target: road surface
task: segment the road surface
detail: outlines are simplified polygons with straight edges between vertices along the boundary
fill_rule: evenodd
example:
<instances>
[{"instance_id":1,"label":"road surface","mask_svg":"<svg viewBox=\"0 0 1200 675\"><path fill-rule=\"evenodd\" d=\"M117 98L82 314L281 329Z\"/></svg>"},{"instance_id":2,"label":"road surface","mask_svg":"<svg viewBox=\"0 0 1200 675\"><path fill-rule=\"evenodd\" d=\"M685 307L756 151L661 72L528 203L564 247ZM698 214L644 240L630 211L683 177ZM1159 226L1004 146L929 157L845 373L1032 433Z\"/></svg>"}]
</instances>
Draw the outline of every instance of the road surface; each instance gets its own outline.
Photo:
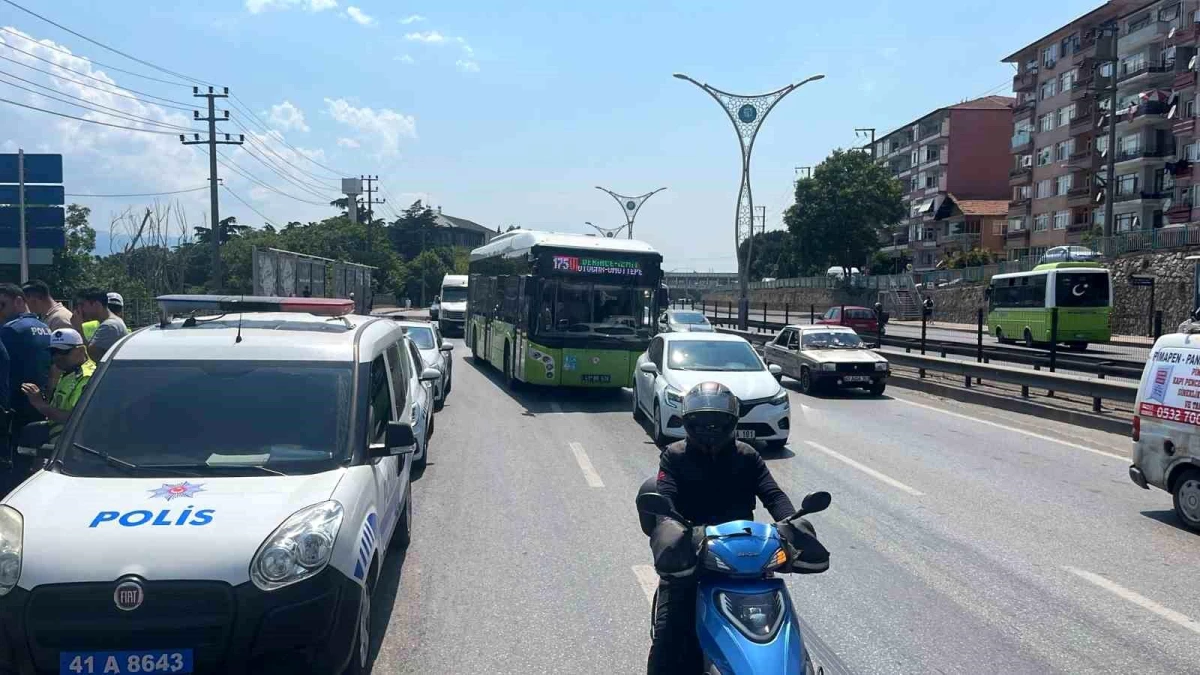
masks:
<instances>
[{"instance_id":1,"label":"road surface","mask_svg":"<svg viewBox=\"0 0 1200 675\"><path fill-rule=\"evenodd\" d=\"M788 452L768 457L772 472L796 502L809 490L831 491L834 505L811 519L833 556L830 572L787 581L817 660L830 673L1180 673L1200 671L1200 588L1191 578L1200 550L1200 538L1175 524L1168 494L1136 488L1126 477L1128 439L936 399L913 392L890 392L881 399L852 395L812 398L792 391L793 437ZM453 391L437 420L428 469L414 485L414 535L407 555L389 560L375 598L376 673L644 673L652 574L647 540L637 526L633 501L638 485L656 470L658 450L632 418L630 393L506 393L494 371L475 367L460 340L456 342Z\"/></svg>"}]
</instances>

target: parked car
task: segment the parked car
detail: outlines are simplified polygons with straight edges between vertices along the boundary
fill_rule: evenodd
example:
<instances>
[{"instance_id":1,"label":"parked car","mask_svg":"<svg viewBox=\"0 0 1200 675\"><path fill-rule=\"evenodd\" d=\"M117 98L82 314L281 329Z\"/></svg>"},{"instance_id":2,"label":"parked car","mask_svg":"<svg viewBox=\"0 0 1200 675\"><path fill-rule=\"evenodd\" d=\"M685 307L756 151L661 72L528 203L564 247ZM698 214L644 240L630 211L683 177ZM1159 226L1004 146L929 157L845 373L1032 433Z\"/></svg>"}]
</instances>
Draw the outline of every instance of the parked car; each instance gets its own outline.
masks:
<instances>
[{"instance_id":1,"label":"parked car","mask_svg":"<svg viewBox=\"0 0 1200 675\"><path fill-rule=\"evenodd\" d=\"M850 327L857 332L869 335L875 335L878 331L878 320L874 310L864 307L856 306L832 307L816 321L816 325L834 325Z\"/></svg>"},{"instance_id":2,"label":"parked car","mask_svg":"<svg viewBox=\"0 0 1200 675\"><path fill-rule=\"evenodd\" d=\"M445 400L451 390L452 376L452 363L451 352L455 346L442 340L441 335L435 324L426 322L401 320L397 322L411 341L415 343L424 367L433 368L441 374L440 378L433 383L433 409L439 412L444 406Z\"/></svg>"},{"instance_id":3,"label":"parked car","mask_svg":"<svg viewBox=\"0 0 1200 675\"><path fill-rule=\"evenodd\" d=\"M720 333L688 333L662 333L652 339L646 352L639 357L635 370L633 414L638 421L651 420L655 442L662 445L685 437L680 407L683 395L695 385L708 381L716 381L727 386L741 401L741 416L736 433L739 440L764 442L768 449L777 450L786 446L790 428L790 408L788 392L779 385L776 376L781 372L778 366L767 366L749 343L741 337Z\"/></svg>"},{"instance_id":4,"label":"parked car","mask_svg":"<svg viewBox=\"0 0 1200 675\"><path fill-rule=\"evenodd\" d=\"M1100 260L1102 255L1086 247L1082 246L1070 245L1072 246L1058 246L1049 248L1040 259L1038 264L1058 262L1090 262Z\"/></svg>"},{"instance_id":5,"label":"parked car","mask_svg":"<svg viewBox=\"0 0 1200 675\"><path fill-rule=\"evenodd\" d=\"M683 310L673 309L665 311L658 319L658 332L713 332L713 327L702 312L695 310Z\"/></svg>"},{"instance_id":6,"label":"parked car","mask_svg":"<svg viewBox=\"0 0 1200 675\"><path fill-rule=\"evenodd\" d=\"M888 361L873 350L869 350L852 328L839 326L796 326L785 327L774 340L764 346L763 356L766 363L780 368L784 374L799 381L803 392L807 394L813 393L823 386L835 386L841 388L866 388L875 396L883 395L890 372Z\"/></svg>"}]
</instances>

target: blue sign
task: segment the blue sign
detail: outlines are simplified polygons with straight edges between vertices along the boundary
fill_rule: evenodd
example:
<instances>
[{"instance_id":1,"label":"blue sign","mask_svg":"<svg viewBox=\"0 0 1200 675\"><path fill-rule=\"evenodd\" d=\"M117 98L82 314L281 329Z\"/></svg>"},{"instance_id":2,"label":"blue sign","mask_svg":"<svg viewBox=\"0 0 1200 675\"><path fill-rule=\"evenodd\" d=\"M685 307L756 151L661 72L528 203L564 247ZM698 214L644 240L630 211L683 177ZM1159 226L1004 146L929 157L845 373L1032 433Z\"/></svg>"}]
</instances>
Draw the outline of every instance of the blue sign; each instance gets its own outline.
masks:
<instances>
[{"instance_id":1,"label":"blue sign","mask_svg":"<svg viewBox=\"0 0 1200 675\"><path fill-rule=\"evenodd\" d=\"M737 114L740 121L747 124L754 122L756 120L758 112L756 108L751 104L747 103L740 107Z\"/></svg>"},{"instance_id":2,"label":"blue sign","mask_svg":"<svg viewBox=\"0 0 1200 675\"><path fill-rule=\"evenodd\" d=\"M210 524L213 519L214 509L202 509L194 512L190 506L177 513L169 509L162 509L156 513L149 510L134 510L123 513L119 511L99 511L91 522L88 528L96 528L104 523L115 522L124 527L155 526L202 526Z\"/></svg>"},{"instance_id":3,"label":"blue sign","mask_svg":"<svg viewBox=\"0 0 1200 675\"><path fill-rule=\"evenodd\" d=\"M24 183L58 184L63 182L63 171L62 154L24 154ZM18 154L0 154L0 183L17 183L21 182L18 175Z\"/></svg>"},{"instance_id":4,"label":"blue sign","mask_svg":"<svg viewBox=\"0 0 1200 675\"><path fill-rule=\"evenodd\" d=\"M52 227L46 228L27 228L27 246L32 249L58 249L65 248L65 231L61 228ZM0 228L0 248L11 248L16 249L20 247L19 237L20 233L18 228Z\"/></svg>"},{"instance_id":5,"label":"blue sign","mask_svg":"<svg viewBox=\"0 0 1200 675\"><path fill-rule=\"evenodd\" d=\"M25 199L26 205L37 205L44 206L63 205L65 201L64 188L60 185L26 185L25 190ZM0 204L18 205L21 201L18 192L19 185L0 185Z\"/></svg>"},{"instance_id":6,"label":"blue sign","mask_svg":"<svg viewBox=\"0 0 1200 675\"><path fill-rule=\"evenodd\" d=\"M65 224L65 211L60 207L46 206L48 207L25 207L25 220L26 228L49 227L62 228ZM0 207L0 229L20 228L20 208L13 206L8 207Z\"/></svg>"}]
</instances>

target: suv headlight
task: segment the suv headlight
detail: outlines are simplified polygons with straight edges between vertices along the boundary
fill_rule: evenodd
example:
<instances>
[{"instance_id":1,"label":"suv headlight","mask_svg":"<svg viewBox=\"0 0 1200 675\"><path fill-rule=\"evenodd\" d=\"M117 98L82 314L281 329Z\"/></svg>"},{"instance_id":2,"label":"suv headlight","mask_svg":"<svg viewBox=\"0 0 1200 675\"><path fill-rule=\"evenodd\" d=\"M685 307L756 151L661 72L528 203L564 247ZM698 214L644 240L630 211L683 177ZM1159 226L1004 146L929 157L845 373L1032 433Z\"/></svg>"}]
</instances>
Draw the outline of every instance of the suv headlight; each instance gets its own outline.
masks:
<instances>
[{"instance_id":1,"label":"suv headlight","mask_svg":"<svg viewBox=\"0 0 1200 675\"><path fill-rule=\"evenodd\" d=\"M781 388L779 392L770 401L770 405L787 405L789 402L788 392L784 389Z\"/></svg>"},{"instance_id":2,"label":"suv headlight","mask_svg":"<svg viewBox=\"0 0 1200 675\"><path fill-rule=\"evenodd\" d=\"M885 361L875 362L875 371L887 371L889 363Z\"/></svg>"},{"instance_id":3,"label":"suv headlight","mask_svg":"<svg viewBox=\"0 0 1200 675\"><path fill-rule=\"evenodd\" d=\"M682 393L678 390L668 386L664 392L667 405L676 408L680 408L682 401Z\"/></svg>"},{"instance_id":4,"label":"suv headlight","mask_svg":"<svg viewBox=\"0 0 1200 675\"><path fill-rule=\"evenodd\" d=\"M23 517L18 511L7 505L0 505L0 596L5 595L15 587L19 579L22 566L23 534Z\"/></svg>"},{"instance_id":5,"label":"suv headlight","mask_svg":"<svg viewBox=\"0 0 1200 675\"><path fill-rule=\"evenodd\" d=\"M250 578L260 590L269 591L284 587L316 575L328 564L343 518L343 508L338 502L330 500L304 508L292 515L264 541L250 563Z\"/></svg>"},{"instance_id":6,"label":"suv headlight","mask_svg":"<svg viewBox=\"0 0 1200 675\"><path fill-rule=\"evenodd\" d=\"M820 369L824 371L834 371L837 367L837 363L820 363Z\"/></svg>"},{"instance_id":7,"label":"suv headlight","mask_svg":"<svg viewBox=\"0 0 1200 675\"><path fill-rule=\"evenodd\" d=\"M780 627L784 613L784 602L780 591L775 590L764 593L747 594L719 591L716 594L717 605L723 615L747 638L758 643L767 643L774 639Z\"/></svg>"}]
</instances>

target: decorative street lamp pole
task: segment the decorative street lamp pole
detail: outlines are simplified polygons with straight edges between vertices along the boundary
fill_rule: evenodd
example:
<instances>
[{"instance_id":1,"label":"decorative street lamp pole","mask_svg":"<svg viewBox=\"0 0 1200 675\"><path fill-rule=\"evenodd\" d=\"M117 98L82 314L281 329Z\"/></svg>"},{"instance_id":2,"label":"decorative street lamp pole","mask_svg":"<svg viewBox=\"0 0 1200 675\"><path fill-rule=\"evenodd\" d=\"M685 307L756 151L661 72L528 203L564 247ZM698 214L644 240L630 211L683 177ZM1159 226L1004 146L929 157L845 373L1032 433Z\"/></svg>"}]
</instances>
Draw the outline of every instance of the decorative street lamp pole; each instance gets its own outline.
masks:
<instances>
[{"instance_id":1,"label":"decorative street lamp pole","mask_svg":"<svg viewBox=\"0 0 1200 675\"><path fill-rule=\"evenodd\" d=\"M605 238L615 238L618 233L627 226L625 225L621 225L615 228L604 228L597 226L590 222L585 221L585 224L595 229Z\"/></svg>"},{"instance_id":2,"label":"decorative street lamp pole","mask_svg":"<svg viewBox=\"0 0 1200 675\"><path fill-rule=\"evenodd\" d=\"M633 239L633 227L635 218L643 203L655 194L666 189L665 187L653 191L636 197L631 197L620 195L612 191L596 185L596 189L606 192L616 200L621 207L626 218L628 230L628 238Z\"/></svg>"},{"instance_id":3,"label":"decorative street lamp pole","mask_svg":"<svg viewBox=\"0 0 1200 675\"><path fill-rule=\"evenodd\" d=\"M817 74L769 93L751 96L732 94L701 83L682 73L674 73L675 78L690 82L703 90L715 99L728 114L738 136L742 157L742 175L735 221L735 250L738 256L739 300L738 323L740 330L746 330L749 307L748 289L753 230L753 205L750 181L750 159L756 135L767 115L783 97L807 83L824 78L824 74ZM740 246L743 241L748 241L746 255L741 255Z\"/></svg>"}]
</instances>

